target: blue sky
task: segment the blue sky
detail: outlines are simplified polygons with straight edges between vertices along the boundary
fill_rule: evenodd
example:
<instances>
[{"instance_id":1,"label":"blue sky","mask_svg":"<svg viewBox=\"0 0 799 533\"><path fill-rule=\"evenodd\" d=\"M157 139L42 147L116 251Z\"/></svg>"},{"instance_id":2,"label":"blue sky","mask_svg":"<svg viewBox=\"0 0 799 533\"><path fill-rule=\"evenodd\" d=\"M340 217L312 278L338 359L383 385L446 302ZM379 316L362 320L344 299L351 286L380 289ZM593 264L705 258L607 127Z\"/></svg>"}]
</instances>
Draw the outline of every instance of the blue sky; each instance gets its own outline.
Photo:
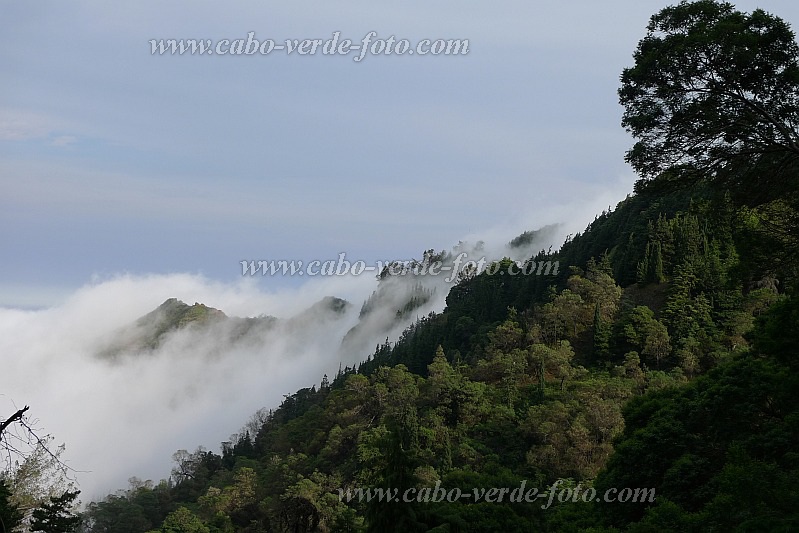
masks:
<instances>
[{"instance_id":1,"label":"blue sky","mask_svg":"<svg viewBox=\"0 0 799 533\"><path fill-rule=\"evenodd\" d=\"M6 2L0 17L0 191L0 306L52 305L81 285L121 273L195 273L226 282L240 275L240 259L334 259L340 251L365 260L416 256L427 247L443 248L497 226L516 233L558 220L579 228L631 190L634 177L622 156L632 142L619 125L621 110L614 91L650 16L666 4L661 1L464 3L460 2L224 2L150 1L126 2ZM252 30L258 39L328 38L335 30L356 42L372 30L381 38L468 38L471 52L464 56L368 56L359 64L350 56L161 56L150 55L150 38L242 39ZM799 7L790 1L739 2L746 11L759 5L791 22L799 22Z\"/></svg>"}]
</instances>

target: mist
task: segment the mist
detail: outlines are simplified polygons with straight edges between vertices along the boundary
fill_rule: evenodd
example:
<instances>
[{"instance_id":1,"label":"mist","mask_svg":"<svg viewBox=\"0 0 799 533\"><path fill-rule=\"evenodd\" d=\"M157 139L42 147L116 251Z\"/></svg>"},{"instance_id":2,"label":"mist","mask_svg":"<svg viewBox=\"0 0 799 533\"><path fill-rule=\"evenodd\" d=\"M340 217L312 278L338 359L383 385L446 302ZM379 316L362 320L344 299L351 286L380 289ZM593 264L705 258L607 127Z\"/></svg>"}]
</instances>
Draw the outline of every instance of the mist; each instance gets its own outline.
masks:
<instances>
[{"instance_id":1,"label":"mist","mask_svg":"<svg viewBox=\"0 0 799 533\"><path fill-rule=\"evenodd\" d=\"M373 275L332 277L310 281L292 290L264 292L252 278L226 285L195 275L175 274L143 276L125 275L82 287L59 306L37 311L0 309L0 350L4 355L0 404L6 413L23 404L29 405L39 427L56 438L55 445L66 443L65 460L75 471L85 502L126 486L129 477L158 480L169 476L172 453L179 449L193 450L200 445L217 452L220 443L242 427L252 413L262 407L277 408L284 395L318 384L326 373L332 380L340 365L355 365L387 338L393 341L416 318L444 308L447 275L424 280L433 296L400 320L395 314L421 280L411 276L398 276L379 284ZM124 344L138 335L134 323L172 297L190 304L199 302L222 311L229 317L275 316L274 325L249 331L243 338L233 343L228 322L179 328L164 334L155 348L116 349L113 356L106 355L111 344ZM349 302L337 312L319 302L329 295ZM362 305L375 292L374 308L361 316ZM339 348L347 336L347 348Z\"/></svg>"},{"instance_id":2,"label":"mist","mask_svg":"<svg viewBox=\"0 0 799 533\"><path fill-rule=\"evenodd\" d=\"M170 476L172 454L179 449L194 451L199 445L218 453L220 444L242 428L257 409L278 407L285 396L305 387L317 386L325 374L332 380L340 366L355 366L387 339L393 343L410 324L433 311L441 312L454 275L447 271L436 276L400 275L378 280L373 272L360 275L326 276L306 279L300 284L265 283L261 276L243 276L234 282L222 282L194 274L121 275L95 280L72 293L59 304L38 310L0 308L0 353L3 359L0 376L0 412L6 413L28 404L37 427L67 446L62 458L73 470L85 503L126 487L131 476L156 481ZM433 250L447 261L465 252L465 260L510 258L521 261L562 241L575 224L550 225L512 247L507 244L520 232L510 224L473 235L448 249ZM137 345L137 321L172 297L190 306L197 303L222 311L228 319L173 329L161 335L154 346ZM242 320L234 317L263 317L241 334ZM423 260L423 252L415 258L396 258ZM564 215L563 207L551 212Z\"/></svg>"}]
</instances>

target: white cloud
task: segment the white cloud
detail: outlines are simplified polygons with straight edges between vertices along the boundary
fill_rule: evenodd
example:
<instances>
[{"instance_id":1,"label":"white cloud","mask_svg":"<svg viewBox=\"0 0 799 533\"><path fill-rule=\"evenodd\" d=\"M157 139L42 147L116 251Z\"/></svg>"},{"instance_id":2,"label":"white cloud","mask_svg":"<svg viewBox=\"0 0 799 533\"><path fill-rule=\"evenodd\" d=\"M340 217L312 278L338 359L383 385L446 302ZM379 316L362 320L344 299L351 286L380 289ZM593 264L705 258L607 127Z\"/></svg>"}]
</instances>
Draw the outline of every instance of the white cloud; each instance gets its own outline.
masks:
<instances>
[{"instance_id":1,"label":"white cloud","mask_svg":"<svg viewBox=\"0 0 799 533\"><path fill-rule=\"evenodd\" d=\"M124 486L129 476L158 479L169 475L171 453L180 448L192 449L201 444L213 450L261 407L277 407L284 395L319 382L325 372L332 378L342 359L346 366L362 361L387 336L394 340L415 317L443 309L451 272L438 276L421 279L434 296L403 323L394 318L418 280L403 276L384 282L374 311L359 320L362 303L379 287L372 272L356 276L321 276L299 285L270 292L259 289L256 278L246 277L235 283L223 283L188 274L137 276L124 275L95 280L52 307L35 311L0 308L0 413L12 410L12 402L29 404L42 427L68 446L65 457L74 469L91 472L77 474L87 500ZM173 297L190 304L197 302L222 310L230 316L274 316L282 319L271 329L256 330L248 342L231 343L227 322L205 329L178 330L165 338L154 352L122 354L112 359L100 357L135 320ZM341 315L313 305L326 296L344 297L352 304ZM512 253L501 244L486 249L493 259ZM342 339L358 323L357 330L339 353ZM506 243L513 234L501 238ZM468 258L478 258L473 250Z\"/></svg>"},{"instance_id":2,"label":"white cloud","mask_svg":"<svg viewBox=\"0 0 799 533\"><path fill-rule=\"evenodd\" d=\"M169 475L171 452L203 444L211 449L246 422L248 416L262 406L277 407L283 395L320 381L322 374L337 369L333 339L340 339L356 318L350 314L337 321L317 321L313 331L273 333L260 346L226 348L217 338L183 332L171 336L154 354L126 357L115 364L97 357L98 351L115 331L155 308L169 297L179 297L192 305L197 300L231 313L285 315L310 304L325 290L324 285L271 294L257 291L250 282L227 286L191 275L137 277L125 276L84 287L58 306L37 312L0 309L0 391L0 411L12 410L11 401L31 405L31 415L39 418L41 427L67 445L66 458L74 469L91 472L77 474L87 500L124 486L131 475L158 479ZM354 297L366 292L355 287ZM221 348L225 356L213 356Z\"/></svg>"}]
</instances>

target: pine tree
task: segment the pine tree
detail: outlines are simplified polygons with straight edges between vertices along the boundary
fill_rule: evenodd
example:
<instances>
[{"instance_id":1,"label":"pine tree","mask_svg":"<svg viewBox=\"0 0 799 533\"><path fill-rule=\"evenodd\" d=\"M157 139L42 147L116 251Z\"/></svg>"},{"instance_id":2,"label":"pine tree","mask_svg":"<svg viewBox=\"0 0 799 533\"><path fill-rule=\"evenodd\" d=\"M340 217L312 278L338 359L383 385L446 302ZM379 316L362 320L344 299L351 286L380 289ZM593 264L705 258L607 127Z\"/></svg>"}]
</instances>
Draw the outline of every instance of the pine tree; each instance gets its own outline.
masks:
<instances>
[{"instance_id":1,"label":"pine tree","mask_svg":"<svg viewBox=\"0 0 799 533\"><path fill-rule=\"evenodd\" d=\"M598 360L606 358L609 354L610 337L611 333L610 325L605 323L602 318L600 302L596 302L595 308L593 326L594 337L593 338L594 357Z\"/></svg>"},{"instance_id":2,"label":"pine tree","mask_svg":"<svg viewBox=\"0 0 799 533\"><path fill-rule=\"evenodd\" d=\"M597 265L597 270L610 276L613 277L613 271L612 266L609 255L607 249L601 254L599 263Z\"/></svg>"},{"instance_id":3,"label":"pine tree","mask_svg":"<svg viewBox=\"0 0 799 533\"><path fill-rule=\"evenodd\" d=\"M653 247L654 249L654 255L651 263L652 273L652 282L661 283L665 281L661 242L656 242Z\"/></svg>"},{"instance_id":4,"label":"pine tree","mask_svg":"<svg viewBox=\"0 0 799 533\"><path fill-rule=\"evenodd\" d=\"M651 247L651 243L647 243L644 255L642 260L638 263L637 267L636 278L637 282L642 285L647 283L651 280L649 276L650 270L649 259L651 254L650 251Z\"/></svg>"},{"instance_id":5,"label":"pine tree","mask_svg":"<svg viewBox=\"0 0 799 533\"><path fill-rule=\"evenodd\" d=\"M79 489L78 491L67 491L59 497L51 497L49 503L43 503L40 508L35 509L32 514L32 518L30 530L34 532L55 533L68 533L76 531L82 520L80 516L73 514L72 509L75 505L75 500L80 493Z\"/></svg>"}]
</instances>

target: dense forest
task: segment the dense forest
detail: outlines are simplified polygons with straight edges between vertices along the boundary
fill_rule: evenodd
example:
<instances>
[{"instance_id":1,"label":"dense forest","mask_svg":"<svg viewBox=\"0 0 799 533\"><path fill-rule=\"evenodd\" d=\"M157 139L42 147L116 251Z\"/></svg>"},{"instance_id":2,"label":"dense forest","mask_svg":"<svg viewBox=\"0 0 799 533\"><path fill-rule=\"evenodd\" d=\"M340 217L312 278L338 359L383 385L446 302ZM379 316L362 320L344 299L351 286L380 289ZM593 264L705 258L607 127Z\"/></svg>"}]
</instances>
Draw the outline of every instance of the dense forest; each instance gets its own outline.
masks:
<instances>
[{"instance_id":1,"label":"dense forest","mask_svg":"<svg viewBox=\"0 0 799 533\"><path fill-rule=\"evenodd\" d=\"M624 110L623 125L637 141L625 156L640 177L635 192L554 250L543 250L521 267L509 259L461 275L448 293L445 310L417 319L396 342L379 345L358 364L285 397L281 405L254 418L217 452L204 449L176 451L171 475L157 483L133 478L129 487L87 505L82 513L69 512L75 491L51 499L38 510L32 530L101 532L432 531L695 531L720 530L795 531L799 526L799 296L796 292L799 242L799 45L785 21L762 11L740 13L731 4L704 0L671 6L654 15L634 55L634 65L622 72L619 96ZM10 487L0 482L0 514L7 530L21 519ZM398 498L355 498L378 489ZM457 489L470 497L445 498ZM520 495L533 488L541 492L526 499ZM634 501L631 493L654 496ZM178 321L195 311L181 309Z\"/></svg>"}]
</instances>

